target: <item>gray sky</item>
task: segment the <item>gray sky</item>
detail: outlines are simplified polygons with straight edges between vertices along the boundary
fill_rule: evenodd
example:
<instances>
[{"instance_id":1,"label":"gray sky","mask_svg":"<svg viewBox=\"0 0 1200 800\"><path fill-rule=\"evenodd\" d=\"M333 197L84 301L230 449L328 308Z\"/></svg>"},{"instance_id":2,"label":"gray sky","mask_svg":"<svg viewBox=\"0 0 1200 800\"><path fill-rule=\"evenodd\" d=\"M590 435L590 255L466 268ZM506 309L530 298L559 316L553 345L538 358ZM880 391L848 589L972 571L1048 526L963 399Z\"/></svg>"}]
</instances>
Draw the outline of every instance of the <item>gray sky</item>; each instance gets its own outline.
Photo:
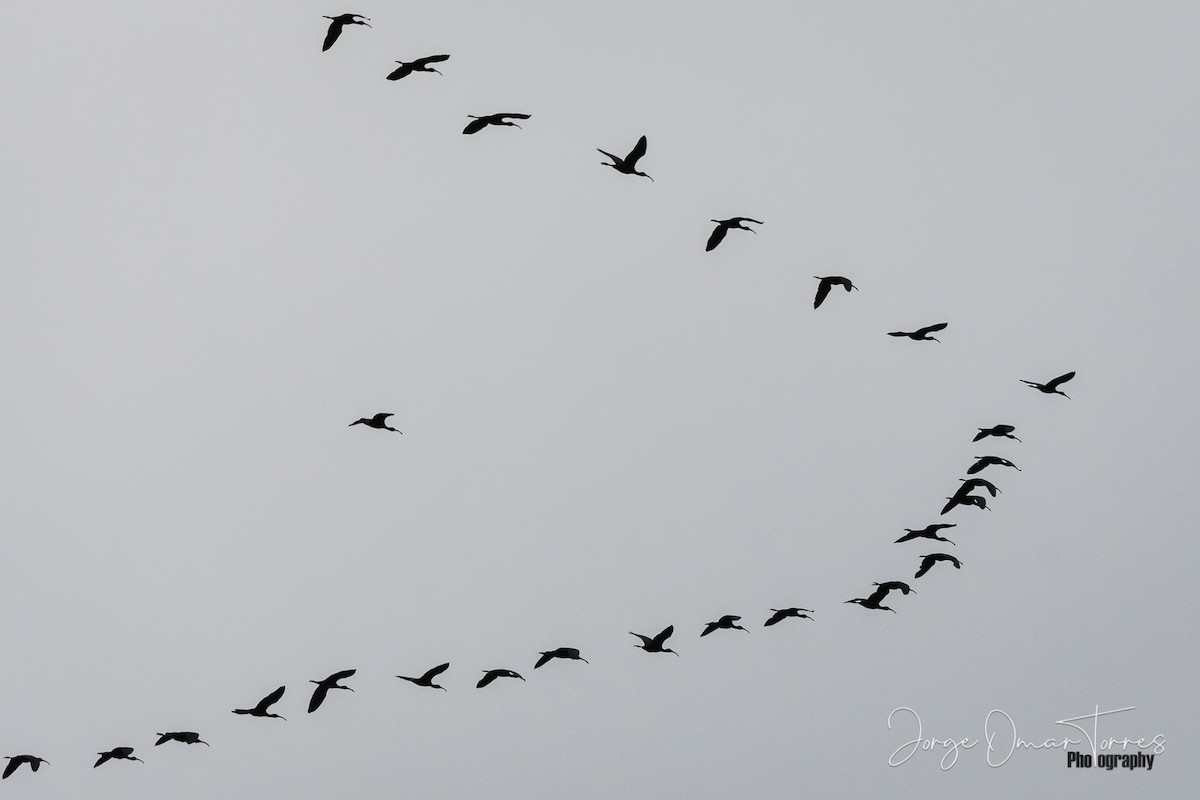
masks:
<instances>
[{"instance_id":1,"label":"gray sky","mask_svg":"<svg viewBox=\"0 0 1200 800\"><path fill-rule=\"evenodd\" d=\"M582 10L566 3L90 3L46 1L0 32L4 152L0 365L5 379L0 754L36 753L52 763L4 782L12 797L609 797L984 796L1180 797L1198 783L1194 496L1200 282L1199 7L1193 3L608 3ZM927 737L982 739L987 712L1002 709L1027 741L1078 735L1055 720L1132 706L1100 721L1101 737L1166 738L1152 771L1067 770L1064 750L1020 752L990 768L982 742L942 771L940 750L887 764L915 732L909 717L887 730L893 708L916 709ZM904 530L930 524L976 454L1006 455L1022 468L985 471L1003 491L988 511L952 510L954 545L892 544ZM645 133L651 182L603 168L597 147L623 154ZM844 604L887 579L910 580L918 594L888 598L897 615ZM449 52L443 73L384 81L396 60ZM765 221L705 254L711 219L737 215ZM309 681L348 667L359 673L308 716ZM468 114L532 113L525 126L460 135ZM846 274L862 289L811 309L816 275ZM680 658L641 653L628 631L653 634L672 623ZM284 722L233 716L282 683ZM323 54L324 13L371 16ZM448 660L444 694L397 681ZM971 443L976 427L1011 422L1024 442ZM554 662L533 673L538 650L575 645L591 663ZM98 750L131 744L147 763L91 766ZM197 730L213 747L151 746L163 730ZM816 619L762 628L771 607L813 607ZM963 559L912 582L920 554L943 550ZM1068 400L1022 387L1074 369ZM883 335L947 320L939 345ZM473 688L489 667L515 668L529 679ZM388 410L403 436L346 424ZM698 632L724 613L740 614L750 631Z\"/></svg>"}]
</instances>

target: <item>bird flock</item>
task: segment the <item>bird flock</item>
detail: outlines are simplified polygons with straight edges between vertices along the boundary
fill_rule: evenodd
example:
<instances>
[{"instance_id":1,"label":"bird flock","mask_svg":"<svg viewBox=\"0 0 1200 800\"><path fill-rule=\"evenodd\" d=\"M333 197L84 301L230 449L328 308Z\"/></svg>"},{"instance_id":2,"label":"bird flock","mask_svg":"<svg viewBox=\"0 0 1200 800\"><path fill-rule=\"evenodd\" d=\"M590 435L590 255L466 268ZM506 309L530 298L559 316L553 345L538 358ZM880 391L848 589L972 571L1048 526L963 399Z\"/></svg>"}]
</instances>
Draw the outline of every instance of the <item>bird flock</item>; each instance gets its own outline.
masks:
<instances>
[{"instance_id":1,"label":"bird flock","mask_svg":"<svg viewBox=\"0 0 1200 800\"><path fill-rule=\"evenodd\" d=\"M989 511L988 498L994 499L1002 490L977 474L991 466L1021 470L1009 459L991 454L977 456L941 510L942 516L963 505ZM916 592L904 579L871 583L874 588L868 595L842 601L868 609L897 612L883 603L895 592L903 596ZM622 174L655 179L636 167L648 152L648 138L643 134L625 157L597 148L609 161L600 163ZM342 683L356 675L357 669L344 669L310 682L315 685L306 708L309 715L319 710L333 690L355 691ZM521 127L516 120L529 120L530 113L504 112L473 116L461 133L471 136L489 127ZM330 20L321 49L327 51L339 42L348 26L372 27L369 18L355 12L323 17ZM763 225L762 220L739 216L710 220L716 224L705 244L706 252L718 248L732 229L758 233L746 224ZM400 80L417 72L442 73L432 65L449 61L449 54L438 54L407 61L395 61L399 66L385 76L388 81ZM233 714L286 721L286 717L270 710L285 697L286 685L280 685L249 708L232 708ZM896 545L919 540L956 544L940 533L956 527L957 523L935 522L920 528L905 528ZM629 631L639 641L633 645L649 653L679 653L666 645L676 631L672 623L652 636ZM818 282L812 308L819 309L836 286L848 292L860 289L844 276L814 276ZM936 552L921 555L912 580L920 579L941 562L960 570L964 563L952 554ZM532 669L537 670L556 660L588 662L577 648L564 646L539 652ZM33 774L50 761L40 756L21 754L4 757L8 760L0 779L8 779L25 764ZM789 619L814 621L812 609L798 607L772 608L762 627L771 627ZM449 691L435 681L450 669L449 661L433 667L418 676L395 675L419 687ZM703 638L722 630L748 631L737 614L726 614L704 624L698 635ZM123 745L99 751L93 769L112 761L144 761L134 754L134 746ZM914 341L941 341L930 334L946 330L949 323L941 322L908 331L891 331L887 336L908 338ZM1068 396L1059 388L1076 376L1072 370L1043 383L1025 379L1019 381L1041 393ZM210 745L195 731L156 732L155 747L169 742ZM485 668L474 686L481 690L502 677L526 682L526 678L511 668ZM1021 441L1010 424L978 428L973 442L995 438ZM394 413L382 412L349 423L384 431L402 433L386 422Z\"/></svg>"}]
</instances>

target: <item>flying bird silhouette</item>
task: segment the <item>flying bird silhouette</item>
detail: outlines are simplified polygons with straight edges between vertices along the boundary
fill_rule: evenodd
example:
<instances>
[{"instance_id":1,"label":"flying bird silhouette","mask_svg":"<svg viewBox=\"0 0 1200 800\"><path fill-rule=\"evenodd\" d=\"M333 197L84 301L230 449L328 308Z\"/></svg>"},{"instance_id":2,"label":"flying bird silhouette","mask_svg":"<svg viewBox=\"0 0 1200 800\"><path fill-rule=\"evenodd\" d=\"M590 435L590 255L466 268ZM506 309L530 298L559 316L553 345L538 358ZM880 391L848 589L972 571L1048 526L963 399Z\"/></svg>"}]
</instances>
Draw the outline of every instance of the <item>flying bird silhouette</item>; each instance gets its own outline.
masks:
<instances>
[{"instance_id":1,"label":"flying bird silhouette","mask_svg":"<svg viewBox=\"0 0 1200 800\"><path fill-rule=\"evenodd\" d=\"M848 279L841 276L813 276L820 281L818 287L814 300L814 309L819 308L830 292L833 286L842 286L847 292L859 289Z\"/></svg>"},{"instance_id":2,"label":"flying bird silhouette","mask_svg":"<svg viewBox=\"0 0 1200 800\"><path fill-rule=\"evenodd\" d=\"M974 456L978 460L966 471L970 475L974 475L991 465L998 465L1012 468L1021 471L1014 463L1006 459L995 456L987 455L985 456Z\"/></svg>"},{"instance_id":3,"label":"flying bird silhouette","mask_svg":"<svg viewBox=\"0 0 1200 800\"><path fill-rule=\"evenodd\" d=\"M940 524L931 524L922 529L903 529L906 531L905 535L896 540L895 543L901 543L913 540L919 538L924 538L947 542L955 544L947 538L938 535L937 531L948 528L955 527L957 523L942 523Z\"/></svg>"},{"instance_id":4,"label":"flying bird silhouette","mask_svg":"<svg viewBox=\"0 0 1200 800\"><path fill-rule=\"evenodd\" d=\"M907 583L900 581L888 581L883 583L877 582L872 584L878 587L877 591L882 591L886 592L895 591L899 591L904 595L916 592Z\"/></svg>"},{"instance_id":5,"label":"flying bird silhouette","mask_svg":"<svg viewBox=\"0 0 1200 800\"><path fill-rule=\"evenodd\" d=\"M815 613L810 609L805 609L793 607L782 609L770 609L774 612L768 620L764 622L764 626L772 626L787 618L791 617L807 619L813 622L813 618L804 612Z\"/></svg>"},{"instance_id":6,"label":"flying bird silhouette","mask_svg":"<svg viewBox=\"0 0 1200 800\"><path fill-rule=\"evenodd\" d=\"M394 81L401 79L416 71L437 73L442 74L439 70L428 65L447 61L450 56L446 54L423 57L410 62L396 61L400 66L393 71L387 76L387 80Z\"/></svg>"},{"instance_id":7,"label":"flying bird silhouette","mask_svg":"<svg viewBox=\"0 0 1200 800\"><path fill-rule=\"evenodd\" d=\"M418 686L445 690L445 687L432 683L433 679L448 669L450 664L447 662L430 669L422 675L418 677L396 676L395 677L409 681Z\"/></svg>"},{"instance_id":8,"label":"flying bird silhouette","mask_svg":"<svg viewBox=\"0 0 1200 800\"><path fill-rule=\"evenodd\" d=\"M954 493L965 495L977 488L984 488L994 499L1001 490L988 480L979 478L959 478L964 484Z\"/></svg>"},{"instance_id":9,"label":"flying bird silhouette","mask_svg":"<svg viewBox=\"0 0 1200 800\"><path fill-rule=\"evenodd\" d=\"M971 505L983 510L988 510L986 498L981 496L959 493L957 493L953 496L945 498L948 501L941 511L942 516L954 508L960 505Z\"/></svg>"},{"instance_id":10,"label":"flying bird silhouette","mask_svg":"<svg viewBox=\"0 0 1200 800\"><path fill-rule=\"evenodd\" d=\"M1020 442L1021 440L1013 434L1015 427L1007 424L1001 424L988 428L978 428L979 433L974 437L973 441L979 441L989 436L1009 438Z\"/></svg>"},{"instance_id":11,"label":"flying bird silhouette","mask_svg":"<svg viewBox=\"0 0 1200 800\"><path fill-rule=\"evenodd\" d=\"M706 245L706 251L711 251L721 243L730 229L737 229L750 231L752 234L757 232L743 224L746 222L751 222L757 224L763 224L762 222L751 218L743 217L734 217L723 220L713 219L712 222L718 223L717 226L710 235Z\"/></svg>"},{"instance_id":12,"label":"flying bird silhouette","mask_svg":"<svg viewBox=\"0 0 1200 800\"><path fill-rule=\"evenodd\" d=\"M631 631L630 634L636 636L642 641L641 645L634 645L643 649L647 652L668 652L673 653L678 656L678 653L669 648L664 647L666 641L673 633L673 625L669 625L654 637L648 637Z\"/></svg>"},{"instance_id":13,"label":"flying bird silhouette","mask_svg":"<svg viewBox=\"0 0 1200 800\"><path fill-rule=\"evenodd\" d=\"M940 342L940 340L928 334L944 330L949 324L944 322L918 329L918 330L910 332L896 331L887 333L889 336L898 337L907 337L916 341L927 341L931 340Z\"/></svg>"},{"instance_id":14,"label":"flying bird silhouette","mask_svg":"<svg viewBox=\"0 0 1200 800\"><path fill-rule=\"evenodd\" d=\"M516 678L525 681L525 679L518 673L512 670L506 669L493 669L484 671L484 676L477 682L477 688L484 688L496 679L500 677Z\"/></svg>"},{"instance_id":15,"label":"flying bird silhouette","mask_svg":"<svg viewBox=\"0 0 1200 800\"><path fill-rule=\"evenodd\" d=\"M259 717L268 717L287 720L280 715L268 712L268 708L281 699L285 691L285 686L280 686L274 691L263 698L255 707L248 709L234 709L232 713L243 715L249 715Z\"/></svg>"},{"instance_id":16,"label":"flying bird silhouette","mask_svg":"<svg viewBox=\"0 0 1200 800\"><path fill-rule=\"evenodd\" d=\"M858 604L865 608L877 610L887 610L896 613L892 608L882 605L882 603L891 589L877 583L878 588L866 598L855 598L843 602Z\"/></svg>"},{"instance_id":17,"label":"flying bird silhouette","mask_svg":"<svg viewBox=\"0 0 1200 800\"><path fill-rule=\"evenodd\" d=\"M0 779L6 779L12 775L22 764L29 764L31 771L36 772L43 763L50 763L43 758L27 754L6 757L9 761L0 777Z\"/></svg>"},{"instance_id":18,"label":"flying bird silhouette","mask_svg":"<svg viewBox=\"0 0 1200 800\"><path fill-rule=\"evenodd\" d=\"M1023 379L1020 379L1021 382L1046 394L1059 394L1070 399L1064 392L1060 391L1058 387L1070 380L1075 376L1076 372L1072 371L1059 376L1044 384Z\"/></svg>"},{"instance_id":19,"label":"flying bird silhouette","mask_svg":"<svg viewBox=\"0 0 1200 800\"><path fill-rule=\"evenodd\" d=\"M351 427L355 425L362 424L372 428L402 433L393 427L387 425L386 419L395 415L392 413L381 412L376 414L370 418L361 418L349 424Z\"/></svg>"},{"instance_id":20,"label":"flying bird silhouette","mask_svg":"<svg viewBox=\"0 0 1200 800\"><path fill-rule=\"evenodd\" d=\"M736 615L723 615L716 621L707 623L700 636L703 637L719 629L739 629L748 632L746 628L735 623L742 618Z\"/></svg>"},{"instance_id":21,"label":"flying bird silhouette","mask_svg":"<svg viewBox=\"0 0 1200 800\"><path fill-rule=\"evenodd\" d=\"M627 156L623 158L598 148L599 152L611 159L613 163L602 162L602 165L609 166L622 174L636 175L649 178L653 183L653 178L647 174L636 169L637 162L645 155L647 148L647 138L643 134Z\"/></svg>"},{"instance_id":22,"label":"flying bird silhouette","mask_svg":"<svg viewBox=\"0 0 1200 800\"><path fill-rule=\"evenodd\" d=\"M533 668L539 668L555 658L566 659L580 660L588 664L587 660L582 658L578 649L570 647L560 647L550 651L540 651L540 657Z\"/></svg>"},{"instance_id":23,"label":"flying bird silhouette","mask_svg":"<svg viewBox=\"0 0 1200 800\"><path fill-rule=\"evenodd\" d=\"M473 121L467 124L461 133L469 135L476 133L489 125L500 126L513 126L521 128L519 124L509 119L529 119L532 115L517 113L497 113L483 116L468 115Z\"/></svg>"},{"instance_id":24,"label":"flying bird silhouette","mask_svg":"<svg viewBox=\"0 0 1200 800\"><path fill-rule=\"evenodd\" d=\"M344 27L349 24L366 25L364 26L371 27L368 21L370 19L359 14L347 13L334 16L329 16L325 15L324 18L331 20L323 45L322 51L326 51L330 49L340 36Z\"/></svg>"},{"instance_id":25,"label":"flying bird silhouette","mask_svg":"<svg viewBox=\"0 0 1200 800\"><path fill-rule=\"evenodd\" d=\"M155 734L160 737L155 743L155 747L169 741L176 741L191 745L191 744L200 743L209 746L209 744L199 738L199 734L195 732L168 732Z\"/></svg>"},{"instance_id":26,"label":"flying bird silhouette","mask_svg":"<svg viewBox=\"0 0 1200 800\"><path fill-rule=\"evenodd\" d=\"M313 692L308 708L308 713L314 712L324 701L328 692L333 689L341 689L354 691L351 687L340 685L339 681L351 677L356 673L356 669L349 669L334 673L321 680L312 680L308 682L316 684L316 688Z\"/></svg>"},{"instance_id":27,"label":"flying bird silhouette","mask_svg":"<svg viewBox=\"0 0 1200 800\"><path fill-rule=\"evenodd\" d=\"M122 746L108 751L98 752L100 757L95 763L93 768L97 767L111 759L128 760L138 761L144 763L141 759L133 755L134 747Z\"/></svg>"},{"instance_id":28,"label":"flying bird silhouette","mask_svg":"<svg viewBox=\"0 0 1200 800\"><path fill-rule=\"evenodd\" d=\"M940 553L936 553L922 556L922 560L919 568L914 577L919 578L928 572L933 565L940 561L948 561L957 569L961 568L962 562L952 555Z\"/></svg>"}]
</instances>

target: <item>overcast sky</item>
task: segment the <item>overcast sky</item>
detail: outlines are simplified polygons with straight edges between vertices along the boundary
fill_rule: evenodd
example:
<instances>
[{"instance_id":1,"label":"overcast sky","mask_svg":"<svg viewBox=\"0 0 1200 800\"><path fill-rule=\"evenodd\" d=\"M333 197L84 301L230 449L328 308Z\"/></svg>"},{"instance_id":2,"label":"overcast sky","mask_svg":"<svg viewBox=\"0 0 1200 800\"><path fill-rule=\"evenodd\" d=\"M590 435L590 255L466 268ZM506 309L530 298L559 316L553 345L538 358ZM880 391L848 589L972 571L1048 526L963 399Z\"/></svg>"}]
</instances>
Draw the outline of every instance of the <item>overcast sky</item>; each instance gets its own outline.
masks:
<instances>
[{"instance_id":1,"label":"overcast sky","mask_svg":"<svg viewBox=\"0 0 1200 800\"><path fill-rule=\"evenodd\" d=\"M5 780L5 793L27 798L408 797L1180 797L1198 785L1195 469L1200 303L1200 7L1195 3L1004 2L512 3L45 2L23 9L0 33L2 176L0 367L3 374L0 755L35 754L51 763ZM1022 751L991 767L982 741L944 770L941 748L888 765L915 730L911 707L928 737L983 740L988 711L1001 709L1027 741L1079 736L1056 720L1133 706L1099 720L1100 737L1164 739L1152 770L1067 769L1065 748ZM939 510L980 454L1012 459L981 474L1003 490L986 509ZM650 181L604 168L597 147L624 155L645 134ZM844 603L891 579L908 580L918 593L887 598L895 615ZM314 714L304 713L313 680L350 667L359 671ZM396 61L448 52L438 74L385 81ZM526 123L462 136L468 114L529 113ZM629 631L652 634L674 623L676 657L641 652ZM713 217L763 220L705 253ZM817 275L846 275L860 288L812 307ZM283 683L282 720L233 716ZM328 14L369 15L322 53ZM956 545L893 540L941 519ZM445 693L400 682L446 660ZM156 731L195 730L213 746L153 745ZM576 646L590 663L557 660L533 672L539 650ZM772 607L814 608L814 618L762 627ZM1065 399L1023 386L1076 370ZM92 766L97 753L123 744L146 761ZM945 321L939 344L884 335ZM979 427L1011 423L1022 440L970 441ZM935 551L962 559L912 580L921 556ZM348 423L386 410L403 436ZM519 670L528 680L473 686L493 666ZM750 629L698 633L724 613Z\"/></svg>"}]
</instances>

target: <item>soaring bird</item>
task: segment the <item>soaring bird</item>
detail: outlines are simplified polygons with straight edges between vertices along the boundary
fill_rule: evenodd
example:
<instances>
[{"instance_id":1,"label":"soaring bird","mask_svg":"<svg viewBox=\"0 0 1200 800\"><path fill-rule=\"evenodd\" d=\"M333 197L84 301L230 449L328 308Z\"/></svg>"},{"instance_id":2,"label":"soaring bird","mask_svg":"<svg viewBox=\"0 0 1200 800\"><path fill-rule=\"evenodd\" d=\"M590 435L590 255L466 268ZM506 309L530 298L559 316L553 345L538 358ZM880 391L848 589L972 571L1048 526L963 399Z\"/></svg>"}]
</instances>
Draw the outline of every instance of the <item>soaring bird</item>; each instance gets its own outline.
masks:
<instances>
[{"instance_id":1,"label":"soaring bird","mask_svg":"<svg viewBox=\"0 0 1200 800\"><path fill-rule=\"evenodd\" d=\"M764 224L760 221L746 217L735 217L723 220L713 219L712 222L718 223L717 226L710 235L706 245L706 251L711 251L721 243L730 229L735 229L746 230L756 234L755 230L744 225L745 222L751 222L757 224Z\"/></svg>"},{"instance_id":2,"label":"soaring bird","mask_svg":"<svg viewBox=\"0 0 1200 800\"><path fill-rule=\"evenodd\" d=\"M588 664L587 660L582 658L578 649L570 647L560 647L550 651L540 651L540 657L533 668L538 669L554 658L580 660Z\"/></svg>"},{"instance_id":3,"label":"soaring bird","mask_svg":"<svg viewBox=\"0 0 1200 800\"><path fill-rule=\"evenodd\" d=\"M94 768L99 766L107 761L111 759L133 760L144 763L141 759L133 755L134 747L122 746L108 751L98 752L100 758L94 763Z\"/></svg>"},{"instance_id":4,"label":"soaring bird","mask_svg":"<svg viewBox=\"0 0 1200 800\"><path fill-rule=\"evenodd\" d=\"M718 629L739 629L747 632L747 629L735 623L742 618L736 615L723 615L716 621L707 623L704 629L700 635L702 637L707 635Z\"/></svg>"},{"instance_id":5,"label":"soaring bird","mask_svg":"<svg viewBox=\"0 0 1200 800\"><path fill-rule=\"evenodd\" d=\"M332 20L329 26L322 50L326 51L331 48L341 34L344 26L350 24L364 25L368 27L371 27L368 21L370 19L359 14L347 13L334 16L329 16L325 15L324 18Z\"/></svg>"},{"instance_id":6,"label":"soaring bird","mask_svg":"<svg viewBox=\"0 0 1200 800\"><path fill-rule=\"evenodd\" d=\"M419 677L395 676L395 677L409 681L418 686L445 690L445 687L432 683L433 679L448 669L450 664L447 662L430 669Z\"/></svg>"},{"instance_id":7,"label":"soaring bird","mask_svg":"<svg viewBox=\"0 0 1200 800\"><path fill-rule=\"evenodd\" d=\"M893 591L899 591L906 596L910 593L916 593L907 583L900 581L889 581L881 583L877 582L872 584L878 587L877 591L882 591L886 592Z\"/></svg>"},{"instance_id":8,"label":"soaring bird","mask_svg":"<svg viewBox=\"0 0 1200 800\"><path fill-rule=\"evenodd\" d=\"M955 493L965 495L977 488L984 488L994 499L1001 490L988 480L979 478L959 478L964 483Z\"/></svg>"},{"instance_id":9,"label":"soaring bird","mask_svg":"<svg viewBox=\"0 0 1200 800\"><path fill-rule=\"evenodd\" d=\"M199 734L195 732L176 732L156 733L160 738L156 741L155 747L169 741L176 741L191 745L191 744L200 743L209 746L209 744L199 738Z\"/></svg>"},{"instance_id":10,"label":"soaring bird","mask_svg":"<svg viewBox=\"0 0 1200 800\"><path fill-rule=\"evenodd\" d=\"M267 709L272 705L281 699L285 691L285 686L280 686L274 691L263 698L259 702L255 707L248 709L234 709L231 713L261 717L269 717L283 719L286 721L286 718L274 713L269 713Z\"/></svg>"},{"instance_id":11,"label":"soaring bird","mask_svg":"<svg viewBox=\"0 0 1200 800\"><path fill-rule=\"evenodd\" d=\"M340 685L339 681L351 677L356 673L355 668L336 672L321 680L312 680L308 682L316 684L316 688L313 692L308 708L308 713L314 712L323 702L329 690L334 689L341 689L354 691L351 687Z\"/></svg>"},{"instance_id":12,"label":"soaring bird","mask_svg":"<svg viewBox=\"0 0 1200 800\"><path fill-rule=\"evenodd\" d=\"M7 779L18 769L21 764L28 764L33 772L37 771L42 763L49 763L43 758L26 754L6 757L9 761L0 777L0 779Z\"/></svg>"},{"instance_id":13,"label":"soaring bird","mask_svg":"<svg viewBox=\"0 0 1200 800\"><path fill-rule=\"evenodd\" d=\"M647 138L643 134L628 155L623 158L598 148L596 149L607 157L611 159L613 163L602 162L602 165L609 166L622 174L636 175L649 178L653 183L653 178L647 174L636 169L637 161L645 155L647 148Z\"/></svg>"},{"instance_id":14,"label":"soaring bird","mask_svg":"<svg viewBox=\"0 0 1200 800\"><path fill-rule=\"evenodd\" d=\"M497 678L501 677L516 678L525 681L523 677L515 671L507 669L492 669L484 671L484 676L477 682L477 688L481 688L485 687Z\"/></svg>"},{"instance_id":15,"label":"soaring bird","mask_svg":"<svg viewBox=\"0 0 1200 800\"><path fill-rule=\"evenodd\" d=\"M877 610L887 610L896 613L894 609L881 604L886 597L890 589L880 584L877 589L866 598L855 598L843 602L858 604L865 608Z\"/></svg>"},{"instance_id":16,"label":"soaring bird","mask_svg":"<svg viewBox=\"0 0 1200 800\"><path fill-rule=\"evenodd\" d=\"M1055 378L1044 384L1022 379L1020 379L1021 382L1044 393L1049 394L1054 393L1059 394L1070 399L1064 392L1060 391L1058 387L1070 380L1075 376L1076 372L1072 371Z\"/></svg>"},{"instance_id":17,"label":"soaring bird","mask_svg":"<svg viewBox=\"0 0 1200 800\"><path fill-rule=\"evenodd\" d=\"M428 65L443 62L449 59L449 54L443 54L424 57L410 62L396 61L400 66L387 76L387 80L394 81L401 79L416 71L429 72L441 74L439 70Z\"/></svg>"},{"instance_id":18,"label":"soaring bird","mask_svg":"<svg viewBox=\"0 0 1200 800\"><path fill-rule=\"evenodd\" d=\"M833 286L841 286L848 292L853 289L858 290L848 278L840 276L813 276L820 281L818 287L814 300L814 309L819 308L830 292Z\"/></svg>"},{"instance_id":19,"label":"soaring bird","mask_svg":"<svg viewBox=\"0 0 1200 800\"><path fill-rule=\"evenodd\" d=\"M782 609L771 609L773 613L771 617L764 623L764 626L772 626L787 618L791 617L807 619L813 622L813 618L804 612L815 613L810 609L805 609L794 607Z\"/></svg>"},{"instance_id":20,"label":"soaring bird","mask_svg":"<svg viewBox=\"0 0 1200 800\"><path fill-rule=\"evenodd\" d=\"M361 418L349 424L351 427L358 424L363 424L376 429L387 430L403 434L396 429L386 424L386 419L395 415L391 413L382 412L376 414L370 418Z\"/></svg>"},{"instance_id":21,"label":"soaring bird","mask_svg":"<svg viewBox=\"0 0 1200 800\"><path fill-rule=\"evenodd\" d=\"M1021 440L1013 434L1015 427L1007 424L1002 424L987 428L979 428L978 432L972 441L979 441L989 436L1009 438L1020 442Z\"/></svg>"},{"instance_id":22,"label":"soaring bird","mask_svg":"<svg viewBox=\"0 0 1200 800\"><path fill-rule=\"evenodd\" d=\"M961 561L952 555L940 553L936 553L922 556L922 560L919 568L914 577L919 578L925 574L936 563L940 561L948 561L957 569L961 569Z\"/></svg>"},{"instance_id":23,"label":"soaring bird","mask_svg":"<svg viewBox=\"0 0 1200 800\"><path fill-rule=\"evenodd\" d=\"M938 535L937 531L956 526L956 523L931 524L922 529L903 529L906 531L905 535L896 540L895 543L901 543L913 540L919 538L924 538L947 542L955 544L947 538Z\"/></svg>"},{"instance_id":24,"label":"soaring bird","mask_svg":"<svg viewBox=\"0 0 1200 800\"><path fill-rule=\"evenodd\" d=\"M918 330L910 332L896 331L887 333L889 336L898 337L907 337L915 341L941 341L938 339L928 334L944 330L949 324L944 322L918 329Z\"/></svg>"},{"instance_id":25,"label":"soaring bird","mask_svg":"<svg viewBox=\"0 0 1200 800\"><path fill-rule=\"evenodd\" d=\"M669 652L677 655L679 654L669 648L664 647L665 642L673 633L673 625L669 625L654 637L648 637L638 633L630 632L630 634L639 638L643 643L635 646L643 649L647 652L654 653Z\"/></svg>"},{"instance_id":26,"label":"soaring bird","mask_svg":"<svg viewBox=\"0 0 1200 800\"><path fill-rule=\"evenodd\" d=\"M508 120L513 119L529 119L532 115L517 113L497 113L483 116L467 115L474 120L466 125L462 132L469 135L476 133L489 125L522 127L517 123Z\"/></svg>"},{"instance_id":27,"label":"soaring bird","mask_svg":"<svg viewBox=\"0 0 1200 800\"><path fill-rule=\"evenodd\" d=\"M1022 471L1014 463L1006 459L996 456L987 455L983 456L976 456L977 461L966 470L969 475L973 475L981 471L991 465L997 465L1014 468L1018 471Z\"/></svg>"},{"instance_id":28,"label":"soaring bird","mask_svg":"<svg viewBox=\"0 0 1200 800\"><path fill-rule=\"evenodd\" d=\"M986 498L982 496L972 495L963 493L961 491L952 496L946 498L947 502L940 513L944 515L954 508L960 505L971 505L983 510L988 510Z\"/></svg>"}]
</instances>

